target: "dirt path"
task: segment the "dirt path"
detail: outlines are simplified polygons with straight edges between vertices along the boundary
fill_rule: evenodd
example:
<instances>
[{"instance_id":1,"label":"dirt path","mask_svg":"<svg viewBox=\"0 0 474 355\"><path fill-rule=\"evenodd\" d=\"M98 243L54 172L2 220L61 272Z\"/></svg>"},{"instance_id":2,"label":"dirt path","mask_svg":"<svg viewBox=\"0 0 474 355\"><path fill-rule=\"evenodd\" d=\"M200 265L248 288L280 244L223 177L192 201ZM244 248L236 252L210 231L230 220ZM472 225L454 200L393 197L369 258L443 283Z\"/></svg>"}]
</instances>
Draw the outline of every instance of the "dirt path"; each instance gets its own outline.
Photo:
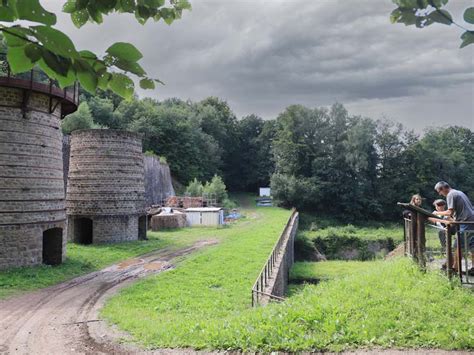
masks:
<instances>
[{"instance_id":1,"label":"dirt path","mask_svg":"<svg viewBox=\"0 0 474 355\"><path fill-rule=\"evenodd\" d=\"M50 355L81 354L127 354L134 351L130 348L117 344L117 334L109 329L98 317L98 313L106 298L115 293L121 288L141 277L166 270L172 267L173 260L179 257L187 255L203 247L217 243L217 240L204 240L196 243L189 247L175 251L163 250L145 255L139 258L128 260L99 271L42 290L6 300L0 301L0 354L46 354Z\"/></svg>"}]
</instances>

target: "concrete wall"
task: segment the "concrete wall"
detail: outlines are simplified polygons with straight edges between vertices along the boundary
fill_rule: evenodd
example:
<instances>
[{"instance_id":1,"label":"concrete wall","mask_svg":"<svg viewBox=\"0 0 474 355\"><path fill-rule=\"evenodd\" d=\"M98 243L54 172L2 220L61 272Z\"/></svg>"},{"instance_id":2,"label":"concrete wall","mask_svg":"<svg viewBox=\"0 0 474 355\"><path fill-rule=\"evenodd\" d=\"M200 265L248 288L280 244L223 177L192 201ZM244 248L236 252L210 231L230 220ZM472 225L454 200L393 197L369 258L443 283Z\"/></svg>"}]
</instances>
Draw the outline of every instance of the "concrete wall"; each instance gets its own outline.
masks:
<instances>
[{"instance_id":1,"label":"concrete wall","mask_svg":"<svg viewBox=\"0 0 474 355\"><path fill-rule=\"evenodd\" d=\"M299 220L298 212L295 211L291 218L291 220L285 233L285 238L279 253L276 264L267 286L264 291L266 294L270 294L279 297L284 297L287 291L289 279L289 272L294 263L294 242L298 228ZM259 297L259 304L265 304L272 300L270 296Z\"/></svg>"},{"instance_id":2,"label":"concrete wall","mask_svg":"<svg viewBox=\"0 0 474 355\"><path fill-rule=\"evenodd\" d=\"M49 112L49 96L33 92L29 97L23 95L23 89L0 87L0 256L0 269L11 267L36 265L43 262L43 231L59 227L64 233L66 228L62 152L62 135L60 128L61 107L59 104L54 112ZM55 247L59 254L54 259L60 262L64 260L66 244L62 235L59 241L60 248ZM53 108L56 101L53 99ZM26 101L26 106L21 105Z\"/></svg>"},{"instance_id":3,"label":"concrete wall","mask_svg":"<svg viewBox=\"0 0 474 355\"><path fill-rule=\"evenodd\" d=\"M149 156L145 156L144 160L145 178L145 193L146 203L149 207L153 205L161 204L162 200L175 195L175 193L172 182L169 165L161 163L157 157Z\"/></svg>"}]
</instances>

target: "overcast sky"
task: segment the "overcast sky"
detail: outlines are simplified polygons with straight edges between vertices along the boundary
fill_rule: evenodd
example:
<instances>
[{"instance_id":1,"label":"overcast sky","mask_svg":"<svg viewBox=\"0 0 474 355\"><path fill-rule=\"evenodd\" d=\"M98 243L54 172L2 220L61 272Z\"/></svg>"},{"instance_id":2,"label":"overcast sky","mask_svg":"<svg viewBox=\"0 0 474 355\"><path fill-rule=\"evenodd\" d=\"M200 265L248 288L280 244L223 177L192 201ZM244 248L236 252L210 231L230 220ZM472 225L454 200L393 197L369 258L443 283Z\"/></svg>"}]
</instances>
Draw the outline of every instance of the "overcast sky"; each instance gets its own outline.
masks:
<instances>
[{"instance_id":1,"label":"overcast sky","mask_svg":"<svg viewBox=\"0 0 474 355\"><path fill-rule=\"evenodd\" d=\"M144 54L143 65L150 75L167 83L154 91L139 91L140 96L150 96L160 100L170 97L198 100L211 95L226 99L238 117L254 113L266 119L274 118L289 104L303 104L310 107L325 106L337 102L344 103L351 113L377 118L384 117L401 122L410 128L422 131L425 127L456 124L474 129L474 45L459 50L461 30L455 27L435 24L422 30L400 24L392 25L388 16L395 6L389 0L192 0L193 10L171 25L151 22L142 27L129 15L114 15L106 17L103 25L88 24L80 30L76 30L66 15L59 17L59 24L76 42L78 49L92 49L101 53L115 41L128 41L134 43ZM462 19L462 10L472 5L472 0L452 0L447 8L459 23L467 26ZM64 1L46 0L45 7L57 10Z\"/></svg>"}]
</instances>

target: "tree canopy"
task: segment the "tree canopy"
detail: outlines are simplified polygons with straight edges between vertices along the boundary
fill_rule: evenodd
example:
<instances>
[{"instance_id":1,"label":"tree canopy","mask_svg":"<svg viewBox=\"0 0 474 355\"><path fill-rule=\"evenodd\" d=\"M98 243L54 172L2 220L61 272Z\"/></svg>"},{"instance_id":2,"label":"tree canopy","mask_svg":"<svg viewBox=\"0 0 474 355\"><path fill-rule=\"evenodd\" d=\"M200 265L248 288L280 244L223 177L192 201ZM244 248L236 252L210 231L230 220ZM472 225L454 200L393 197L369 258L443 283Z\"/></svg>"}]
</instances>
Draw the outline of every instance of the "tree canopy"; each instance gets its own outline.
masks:
<instances>
[{"instance_id":1,"label":"tree canopy","mask_svg":"<svg viewBox=\"0 0 474 355\"><path fill-rule=\"evenodd\" d=\"M276 119L264 120L254 114L238 119L224 100L213 97L197 102L170 99L162 101L135 98L129 103L108 92L101 92L98 96L83 95L83 101L87 101L88 107L82 107L76 114L68 116L64 122L69 127L79 127L83 122L90 123L90 114L94 125L119 129L126 129L142 133L145 151L151 151L167 159L173 176L183 185L189 187L189 193L201 195L204 189L203 182L212 180L215 174L223 177L223 183L232 191L257 191L259 187L271 185L274 197L283 205L341 217L349 221L357 219L393 219L400 215L395 202L408 200L412 194L420 193L427 198L426 208L431 208L429 201L437 197L432 186L439 180L446 180L472 197L474 193L474 132L466 128L456 126L430 129L419 135L394 122L351 115L342 104L335 104L330 108L310 108L299 105L288 106Z\"/></svg>"},{"instance_id":2,"label":"tree canopy","mask_svg":"<svg viewBox=\"0 0 474 355\"><path fill-rule=\"evenodd\" d=\"M38 0L1 0L0 5L0 41L7 51L7 59L13 73L20 73L31 70L34 66L38 66L51 78L57 80L61 87L69 86L78 80L83 88L92 93L98 88L104 90L108 89L125 98L131 98L136 87L131 77L138 78L141 89L155 89L155 82L162 83L157 79L150 78L139 63L143 54L132 44L124 42L113 43L105 50L105 54L98 54L86 49L78 50L71 39L62 31L56 27L57 18L55 14L45 9ZM190 3L185 0L66 0L61 11L70 14L71 22L79 29L88 22L99 24L103 22L103 17L115 12L132 14L143 25L149 20L158 21L162 20L168 24L181 17L183 11L191 9Z\"/></svg>"}]
</instances>

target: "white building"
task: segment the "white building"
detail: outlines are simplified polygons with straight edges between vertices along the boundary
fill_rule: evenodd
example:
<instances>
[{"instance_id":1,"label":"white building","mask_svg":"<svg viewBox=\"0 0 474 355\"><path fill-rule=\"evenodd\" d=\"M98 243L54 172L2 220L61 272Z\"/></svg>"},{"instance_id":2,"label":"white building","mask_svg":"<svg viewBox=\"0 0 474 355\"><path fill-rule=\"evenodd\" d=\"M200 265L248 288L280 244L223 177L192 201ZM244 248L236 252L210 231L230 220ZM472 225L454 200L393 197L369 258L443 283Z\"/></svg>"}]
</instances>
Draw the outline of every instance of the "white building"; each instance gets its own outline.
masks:
<instances>
[{"instance_id":1,"label":"white building","mask_svg":"<svg viewBox=\"0 0 474 355\"><path fill-rule=\"evenodd\" d=\"M224 224L224 211L222 208L214 207L202 207L198 208L189 208L185 210L188 226L218 226Z\"/></svg>"}]
</instances>

